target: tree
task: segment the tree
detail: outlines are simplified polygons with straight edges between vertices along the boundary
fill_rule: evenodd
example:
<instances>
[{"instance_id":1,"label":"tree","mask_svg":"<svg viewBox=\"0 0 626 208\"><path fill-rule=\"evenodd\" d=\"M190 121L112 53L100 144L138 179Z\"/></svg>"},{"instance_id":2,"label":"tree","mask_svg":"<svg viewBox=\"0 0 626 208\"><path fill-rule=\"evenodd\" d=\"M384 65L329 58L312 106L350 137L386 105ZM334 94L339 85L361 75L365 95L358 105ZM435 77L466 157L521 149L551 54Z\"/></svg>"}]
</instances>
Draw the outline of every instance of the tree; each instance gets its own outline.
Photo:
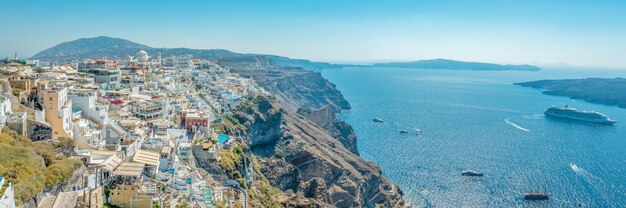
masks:
<instances>
[{"instance_id":1,"label":"tree","mask_svg":"<svg viewBox=\"0 0 626 208\"><path fill-rule=\"evenodd\" d=\"M58 144L55 146L58 148L74 147L74 142L71 138L62 136L64 137L60 137L56 140L58 140Z\"/></svg>"},{"instance_id":2,"label":"tree","mask_svg":"<svg viewBox=\"0 0 626 208\"><path fill-rule=\"evenodd\" d=\"M105 201L108 202L109 200L110 195L110 191L109 187L105 185L104 188Z\"/></svg>"},{"instance_id":3,"label":"tree","mask_svg":"<svg viewBox=\"0 0 626 208\"><path fill-rule=\"evenodd\" d=\"M236 154L241 155L243 152L241 147L237 146L238 147L234 147L234 150Z\"/></svg>"}]
</instances>

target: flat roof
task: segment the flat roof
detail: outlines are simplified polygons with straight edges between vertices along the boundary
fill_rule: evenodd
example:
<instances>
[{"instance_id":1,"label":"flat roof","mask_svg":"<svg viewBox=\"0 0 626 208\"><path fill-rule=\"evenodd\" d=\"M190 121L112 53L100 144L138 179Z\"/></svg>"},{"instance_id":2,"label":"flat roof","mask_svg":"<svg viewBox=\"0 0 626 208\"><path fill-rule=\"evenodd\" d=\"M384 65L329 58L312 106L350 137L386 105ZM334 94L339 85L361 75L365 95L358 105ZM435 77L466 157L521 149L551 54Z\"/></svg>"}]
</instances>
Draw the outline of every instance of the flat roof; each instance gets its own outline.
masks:
<instances>
[{"instance_id":1,"label":"flat roof","mask_svg":"<svg viewBox=\"0 0 626 208\"><path fill-rule=\"evenodd\" d=\"M90 150L90 154L93 155L111 155L111 156L115 155L119 155L121 153L117 151L95 150Z\"/></svg>"},{"instance_id":2,"label":"flat roof","mask_svg":"<svg viewBox=\"0 0 626 208\"><path fill-rule=\"evenodd\" d=\"M169 154L171 151L171 147L169 146L163 146L161 150L161 154Z\"/></svg>"},{"instance_id":3,"label":"flat roof","mask_svg":"<svg viewBox=\"0 0 626 208\"><path fill-rule=\"evenodd\" d=\"M123 162L121 158L117 156L110 156L101 163L100 162L100 166L102 166L102 168L109 172L114 170Z\"/></svg>"},{"instance_id":4,"label":"flat roof","mask_svg":"<svg viewBox=\"0 0 626 208\"><path fill-rule=\"evenodd\" d=\"M160 153L146 150L137 150L137 151L133 157L132 161L142 163L147 165L158 166L158 162L160 157Z\"/></svg>"},{"instance_id":5,"label":"flat roof","mask_svg":"<svg viewBox=\"0 0 626 208\"><path fill-rule=\"evenodd\" d=\"M140 176L142 171L145 166L146 165L142 163L130 162L122 162L119 166L113 173L113 175L120 176L133 176L138 177Z\"/></svg>"}]
</instances>

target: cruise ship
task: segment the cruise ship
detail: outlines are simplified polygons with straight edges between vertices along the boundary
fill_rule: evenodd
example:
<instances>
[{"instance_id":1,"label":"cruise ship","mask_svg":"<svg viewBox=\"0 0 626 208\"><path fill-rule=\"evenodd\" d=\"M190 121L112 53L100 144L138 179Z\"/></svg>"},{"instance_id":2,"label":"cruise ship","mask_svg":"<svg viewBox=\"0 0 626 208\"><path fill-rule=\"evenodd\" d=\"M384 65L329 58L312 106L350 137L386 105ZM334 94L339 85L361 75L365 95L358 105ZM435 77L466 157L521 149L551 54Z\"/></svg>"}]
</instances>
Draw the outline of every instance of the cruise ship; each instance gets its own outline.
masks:
<instances>
[{"instance_id":1,"label":"cruise ship","mask_svg":"<svg viewBox=\"0 0 626 208\"><path fill-rule=\"evenodd\" d=\"M564 107L558 107L554 106L547 109L544 114L547 116L557 117L594 123L609 125L616 123L616 121L609 118L604 114L594 111L581 111L574 108L568 107L567 105Z\"/></svg>"}]
</instances>

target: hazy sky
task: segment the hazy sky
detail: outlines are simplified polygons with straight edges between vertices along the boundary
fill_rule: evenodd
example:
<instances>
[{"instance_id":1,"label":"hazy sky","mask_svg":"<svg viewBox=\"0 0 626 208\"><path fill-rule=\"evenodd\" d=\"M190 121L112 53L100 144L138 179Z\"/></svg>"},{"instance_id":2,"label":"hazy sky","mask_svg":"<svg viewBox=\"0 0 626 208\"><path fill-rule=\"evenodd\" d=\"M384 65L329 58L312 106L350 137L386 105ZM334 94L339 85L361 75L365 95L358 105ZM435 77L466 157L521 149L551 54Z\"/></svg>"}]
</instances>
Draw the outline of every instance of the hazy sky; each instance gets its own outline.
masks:
<instances>
[{"instance_id":1,"label":"hazy sky","mask_svg":"<svg viewBox=\"0 0 626 208\"><path fill-rule=\"evenodd\" d=\"M396 61L441 58L502 63L557 64L564 63L577 66L626 67L626 1L525 0L481 1L462 0L458 1L432 0L427 1L303 0L268 1L207 1L203 0L163 1L126 1L118 0L96 1L48 1L13 0L2 2L2 23L0 35L0 57L12 56L15 51L23 58L60 43L84 37L106 36L117 37L156 47L221 48L237 52L277 54L297 58L345 63L357 63L392 60Z\"/></svg>"}]
</instances>

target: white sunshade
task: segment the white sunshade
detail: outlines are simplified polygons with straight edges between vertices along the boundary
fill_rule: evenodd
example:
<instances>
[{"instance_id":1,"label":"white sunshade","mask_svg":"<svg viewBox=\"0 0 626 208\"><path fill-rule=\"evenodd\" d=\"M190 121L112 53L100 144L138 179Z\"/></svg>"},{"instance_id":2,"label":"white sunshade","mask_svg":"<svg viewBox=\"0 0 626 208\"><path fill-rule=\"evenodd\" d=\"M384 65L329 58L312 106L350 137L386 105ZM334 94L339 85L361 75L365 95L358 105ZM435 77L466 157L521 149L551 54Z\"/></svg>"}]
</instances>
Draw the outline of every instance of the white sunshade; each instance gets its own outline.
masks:
<instances>
[{"instance_id":1,"label":"white sunshade","mask_svg":"<svg viewBox=\"0 0 626 208\"><path fill-rule=\"evenodd\" d=\"M149 151L145 150L137 150L137 151L133 157L132 161L135 162L146 164L146 165L157 166L159 161L160 155L160 153L156 152Z\"/></svg>"},{"instance_id":2,"label":"white sunshade","mask_svg":"<svg viewBox=\"0 0 626 208\"><path fill-rule=\"evenodd\" d=\"M101 163L100 165L105 171L109 171L109 172L114 170L122 163L122 159L117 156L110 156Z\"/></svg>"},{"instance_id":3,"label":"white sunshade","mask_svg":"<svg viewBox=\"0 0 626 208\"><path fill-rule=\"evenodd\" d=\"M142 171L146 164L134 162L122 162L118 167L113 173L113 175L120 176L133 176L138 177L141 175Z\"/></svg>"}]
</instances>

